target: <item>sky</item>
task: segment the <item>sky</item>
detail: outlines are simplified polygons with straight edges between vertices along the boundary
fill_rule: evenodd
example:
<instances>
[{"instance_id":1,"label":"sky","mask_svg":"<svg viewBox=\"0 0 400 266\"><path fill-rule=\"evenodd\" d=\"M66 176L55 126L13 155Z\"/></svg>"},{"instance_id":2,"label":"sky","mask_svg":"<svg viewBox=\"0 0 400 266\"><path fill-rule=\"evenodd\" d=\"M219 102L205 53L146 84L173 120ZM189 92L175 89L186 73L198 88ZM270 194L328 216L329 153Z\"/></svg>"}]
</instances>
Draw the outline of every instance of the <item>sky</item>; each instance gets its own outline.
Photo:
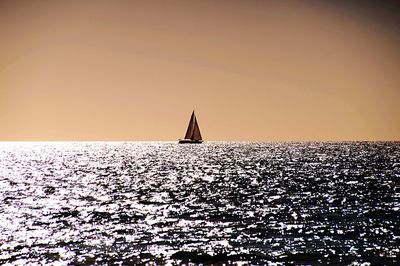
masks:
<instances>
[{"instance_id":1,"label":"sky","mask_svg":"<svg viewBox=\"0 0 400 266\"><path fill-rule=\"evenodd\" d=\"M15 140L176 140L184 136L191 113L194 108L204 140L293 141L392 140L400 140L400 5L394 1L332 1L298 0L262 1L258 0L146 1L88 1L45 1L1 0L0 5L0 141Z\"/></svg>"}]
</instances>

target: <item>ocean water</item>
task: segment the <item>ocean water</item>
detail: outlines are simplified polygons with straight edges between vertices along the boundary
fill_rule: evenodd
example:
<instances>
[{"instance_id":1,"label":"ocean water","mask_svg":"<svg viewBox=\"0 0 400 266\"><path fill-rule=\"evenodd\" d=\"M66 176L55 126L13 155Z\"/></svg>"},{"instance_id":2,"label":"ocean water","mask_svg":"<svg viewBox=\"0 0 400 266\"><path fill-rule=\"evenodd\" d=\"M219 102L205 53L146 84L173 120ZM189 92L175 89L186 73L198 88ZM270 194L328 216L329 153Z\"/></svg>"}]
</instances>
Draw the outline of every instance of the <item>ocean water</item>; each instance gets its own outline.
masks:
<instances>
[{"instance_id":1,"label":"ocean water","mask_svg":"<svg viewBox=\"0 0 400 266\"><path fill-rule=\"evenodd\" d=\"M337 265L400 265L400 142L280 143L208 142L201 145L181 145L171 142L4 142L0 144L0 264L66 264L156 264L265 264L286 265L290 264Z\"/></svg>"}]
</instances>

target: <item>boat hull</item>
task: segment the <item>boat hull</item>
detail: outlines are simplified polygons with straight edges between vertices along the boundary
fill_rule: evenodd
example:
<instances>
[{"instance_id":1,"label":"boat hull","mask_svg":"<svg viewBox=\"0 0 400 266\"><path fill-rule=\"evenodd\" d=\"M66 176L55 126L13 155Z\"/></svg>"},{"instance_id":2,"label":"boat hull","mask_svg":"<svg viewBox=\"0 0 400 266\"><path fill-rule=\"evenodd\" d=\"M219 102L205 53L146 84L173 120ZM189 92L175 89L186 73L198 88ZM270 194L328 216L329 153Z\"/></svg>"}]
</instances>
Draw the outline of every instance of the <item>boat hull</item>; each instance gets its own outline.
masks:
<instances>
[{"instance_id":1,"label":"boat hull","mask_svg":"<svg viewBox=\"0 0 400 266\"><path fill-rule=\"evenodd\" d=\"M181 144L200 144L204 141L201 140L197 140L185 139L180 139L178 143Z\"/></svg>"}]
</instances>

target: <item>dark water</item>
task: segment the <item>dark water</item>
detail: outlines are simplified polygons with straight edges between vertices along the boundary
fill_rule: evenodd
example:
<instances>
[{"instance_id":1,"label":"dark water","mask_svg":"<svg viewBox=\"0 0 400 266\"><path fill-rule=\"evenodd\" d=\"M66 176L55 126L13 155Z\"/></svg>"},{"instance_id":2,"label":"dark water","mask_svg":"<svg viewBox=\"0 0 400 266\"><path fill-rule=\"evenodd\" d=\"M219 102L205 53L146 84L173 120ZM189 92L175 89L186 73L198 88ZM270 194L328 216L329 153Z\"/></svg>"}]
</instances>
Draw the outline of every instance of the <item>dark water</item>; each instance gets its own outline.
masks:
<instances>
[{"instance_id":1,"label":"dark water","mask_svg":"<svg viewBox=\"0 0 400 266\"><path fill-rule=\"evenodd\" d=\"M223 143L213 142L200 145L180 145L169 142L137 142L129 143L95 142L82 143L0 143L0 264L151 264L209 263L220 264L284 264L395 265L400 263L400 143Z\"/></svg>"}]
</instances>

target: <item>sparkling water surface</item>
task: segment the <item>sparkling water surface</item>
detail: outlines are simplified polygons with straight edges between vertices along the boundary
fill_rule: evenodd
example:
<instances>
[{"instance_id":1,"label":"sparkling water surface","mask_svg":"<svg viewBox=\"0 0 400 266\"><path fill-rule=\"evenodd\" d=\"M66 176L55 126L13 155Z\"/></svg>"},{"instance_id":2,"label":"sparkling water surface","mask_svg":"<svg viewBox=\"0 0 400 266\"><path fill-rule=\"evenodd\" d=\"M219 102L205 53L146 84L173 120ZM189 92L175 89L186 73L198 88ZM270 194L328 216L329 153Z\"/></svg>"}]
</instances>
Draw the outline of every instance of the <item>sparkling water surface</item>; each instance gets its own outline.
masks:
<instances>
[{"instance_id":1,"label":"sparkling water surface","mask_svg":"<svg viewBox=\"0 0 400 266\"><path fill-rule=\"evenodd\" d=\"M281 264L398 265L400 261L400 142L284 143L209 142L199 145L180 145L172 142L1 142L0 150L0 264L158 264Z\"/></svg>"}]
</instances>

